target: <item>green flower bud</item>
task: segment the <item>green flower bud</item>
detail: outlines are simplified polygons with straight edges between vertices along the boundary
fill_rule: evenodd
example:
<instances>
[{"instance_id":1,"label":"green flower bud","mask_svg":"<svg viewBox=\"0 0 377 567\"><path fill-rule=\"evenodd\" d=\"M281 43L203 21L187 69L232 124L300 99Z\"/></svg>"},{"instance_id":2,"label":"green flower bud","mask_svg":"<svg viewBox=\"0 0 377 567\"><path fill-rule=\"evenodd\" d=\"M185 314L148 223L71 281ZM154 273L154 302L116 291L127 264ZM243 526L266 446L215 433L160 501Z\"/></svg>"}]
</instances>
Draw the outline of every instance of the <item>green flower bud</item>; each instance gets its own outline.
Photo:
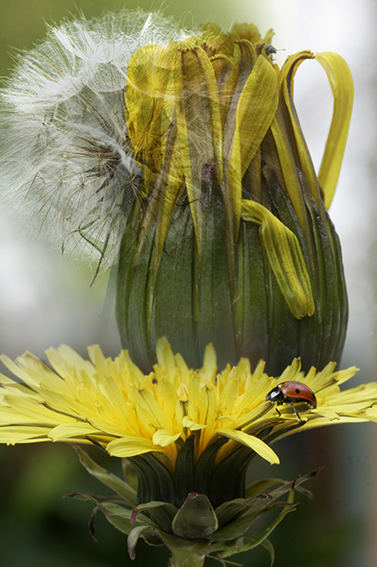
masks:
<instances>
[{"instance_id":1,"label":"green flower bud","mask_svg":"<svg viewBox=\"0 0 377 567\"><path fill-rule=\"evenodd\" d=\"M138 180L134 205L121 242L117 280L117 318L122 342L138 365L145 369L152 367L157 339L164 335L192 366L197 367L206 344L212 340L218 354L220 366L238 361L241 356L249 358L253 364L264 358L270 373L277 374L296 356L302 356L304 368L324 366L329 360L339 361L344 343L347 321L347 300L339 241L327 212L336 184L345 145L352 104L352 77L343 59L334 53L313 54L307 50L289 57L280 70L273 62L270 50L271 30L263 40L254 26L236 26L226 35L214 26L207 26L201 35L162 47L150 44L135 52L129 63L125 96L128 141L142 173ZM333 119L319 175L315 173L293 103L293 83L295 72L303 60L315 58L323 66L330 80L335 99Z\"/></svg>"}]
</instances>

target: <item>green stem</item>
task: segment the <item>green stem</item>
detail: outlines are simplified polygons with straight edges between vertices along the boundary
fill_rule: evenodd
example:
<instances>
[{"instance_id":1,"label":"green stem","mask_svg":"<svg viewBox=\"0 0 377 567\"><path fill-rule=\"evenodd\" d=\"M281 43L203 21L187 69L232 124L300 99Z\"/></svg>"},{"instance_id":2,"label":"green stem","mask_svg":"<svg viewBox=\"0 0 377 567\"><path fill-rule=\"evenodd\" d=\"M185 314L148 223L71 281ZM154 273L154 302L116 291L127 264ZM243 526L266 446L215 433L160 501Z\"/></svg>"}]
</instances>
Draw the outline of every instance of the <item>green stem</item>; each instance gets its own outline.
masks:
<instances>
[{"instance_id":1,"label":"green stem","mask_svg":"<svg viewBox=\"0 0 377 567\"><path fill-rule=\"evenodd\" d=\"M186 548L184 549L177 549L173 551L172 556L170 560L169 567L201 567L204 565L205 555L200 555L191 551L191 552Z\"/></svg>"}]
</instances>

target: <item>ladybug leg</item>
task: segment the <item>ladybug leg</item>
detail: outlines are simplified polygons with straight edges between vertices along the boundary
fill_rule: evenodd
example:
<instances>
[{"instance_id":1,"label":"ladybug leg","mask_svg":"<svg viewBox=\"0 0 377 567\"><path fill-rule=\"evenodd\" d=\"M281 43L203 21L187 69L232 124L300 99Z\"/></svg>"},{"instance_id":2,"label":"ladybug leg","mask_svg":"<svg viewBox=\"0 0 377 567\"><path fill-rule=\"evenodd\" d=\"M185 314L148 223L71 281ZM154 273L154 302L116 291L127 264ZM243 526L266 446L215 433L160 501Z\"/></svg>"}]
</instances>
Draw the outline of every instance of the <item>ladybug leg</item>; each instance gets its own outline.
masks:
<instances>
[{"instance_id":1,"label":"ladybug leg","mask_svg":"<svg viewBox=\"0 0 377 567\"><path fill-rule=\"evenodd\" d=\"M277 412L280 417L281 415L281 413L278 408L276 404L275 406L276 412Z\"/></svg>"},{"instance_id":2,"label":"ladybug leg","mask_svg":"<svg viewBox=\"0 0 377 567\"><path fill-rule=\"evenodd\" d=\"M298 411L295 406L293 402L291 401L287 401L287 404L291 406L295 413L298 420L301 421L302 421L302 419L299 414Z\"/></svg>"}]
</instances>

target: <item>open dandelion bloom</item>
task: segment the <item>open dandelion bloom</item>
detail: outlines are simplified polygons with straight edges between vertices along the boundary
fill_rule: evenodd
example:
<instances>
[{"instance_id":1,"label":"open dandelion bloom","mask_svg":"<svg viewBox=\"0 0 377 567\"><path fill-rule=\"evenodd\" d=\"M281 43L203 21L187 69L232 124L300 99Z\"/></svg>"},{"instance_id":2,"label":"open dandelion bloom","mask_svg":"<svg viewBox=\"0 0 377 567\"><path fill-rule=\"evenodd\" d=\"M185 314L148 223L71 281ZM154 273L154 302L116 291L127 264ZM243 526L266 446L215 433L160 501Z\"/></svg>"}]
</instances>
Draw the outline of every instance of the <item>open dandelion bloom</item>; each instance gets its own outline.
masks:
<instances>
[{"instance_id":1,"label":"open dandelion bloom","mask_svg":"<svg viewBox=\"0 0 377 567\"><path fill-rule=\"evenodd\" d=\"M327 212L336 184L344 150L352 106L352 80L346 63L337 54L303 51L289 57L280 70L273 60L272 30L262 37L254 25L236 25L228 34L211 24L198 31L182 31L168 20L154 14L123 12L92 21L65 22L60 28L51 28L47 41L22 57L0 100L4 147L0 175L13 202L19 200L24 215L26 196L41 215L44 229L58 236L64 248L75 248L79 240L99 253L101 265L111 264L118 253L117 314L122 342L138 365L148 372L154 363L157 338L165 335L191 366L198 367L206 343L213 342L222 366L245 355L255 366L260 358L267 361L269 373L280 374L294 356L301 356L304 367L323 367L330 359L339 362L347 324L347 302L339 242ZM315 58L325 69L334 95L334 114L319 175L314 170L293 103L293 80L301 62Z\"/></svg>"},{"instance_id":2,"label":"open dandelion bloom","mask_svg":"<svg viewBox=\"0 0 377 567\"><path fill-rule=\"evenodd\" d=\"M294 432L322 425L372 420L377 420L377 384L373 383L342 392L338 386L353 376L357 369L335 371L335 364L331 363L318 373L313 367L306 374L301 371L299 359L295 359L277 379L264 373L264 362L251 371L249 360L243 358L236 367L227 366L222 372L218 372L214 348L210 344L205 351L203 366L198 370L189 368L180 354L174 355L166 339L159 339L157 346L157 363L151 373L146 375L133 363L125 350L114 360L104 357L99 347L89 347L90 360L85 360L67 346L46 351L51 368L28 352L14 362L3 356L2 361L21 382L2 375L0 395L0 441L8 444L47 441L59 441L100 444L110 455L131 458L144 481L139 483L139 502L158 500L182 503L190 491L206 494L217 505L226 500L243 496L245 470L255 453L272 463L278 463L278 457L270 446L272 441ZM278 384L290 380L308 385L317 397L317 408L311 408L299 403L295 404L302 417L299 421L289 405L282 405L277 413L274 403L265 400L268 393ZM149 466L160 479L157 483L150 482ZM174 484L173 478L185 478L182 484Z\"/></svg>"}]
</instances>

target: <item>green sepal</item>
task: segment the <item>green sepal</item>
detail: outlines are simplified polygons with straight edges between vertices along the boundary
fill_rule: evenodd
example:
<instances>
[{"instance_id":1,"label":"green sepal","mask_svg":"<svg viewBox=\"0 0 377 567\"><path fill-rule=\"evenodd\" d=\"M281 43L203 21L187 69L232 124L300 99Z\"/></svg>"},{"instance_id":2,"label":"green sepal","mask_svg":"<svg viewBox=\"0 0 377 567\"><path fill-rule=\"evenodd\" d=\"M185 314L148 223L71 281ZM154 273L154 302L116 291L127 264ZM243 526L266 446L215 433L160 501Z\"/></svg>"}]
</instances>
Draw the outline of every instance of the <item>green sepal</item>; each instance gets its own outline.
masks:
<instances>
[{"instance_id":1,"label":"green sepal","mask_svg":"<svg viewBox=\"0 0 377 567\"><path fill-rule=\"evenodd\" d=\"M271 503L261 502L259 507L253 507L254 502L249 505L249 512L242 513L239 517L217 531L216 533L212 534L211 539L214 541L221 541L232 540L241 537L251 526L256 519L264 512L270 511L276 508L295 508L296 505L289 502L277 501Z\"/></svg>"},{"instance_id":2,"label":"green sepal","mask_svg":"<svg viewBox=\"0 0 377 567\"><path fill-rule=\"evenodd\" d=\"M258 504L258 502L253 496L252 501L249 499L244 499L240 498L225 502L216 508L216 514L218 518L220 526L225 526L232 522L236 518L242 513L250 510L253 506Z\"/></svg>"},{"instance_id":3,"label":"green sepal","mask_svg":"<svg viewBox=\"0 0 377 567\"><path fill-rule=\"evenodd\" d=\"M321 368L327 364L329 360L339 363L343 349L346 334L348 318L348 303L340 243L333 224L326 211L321 214L315 201L310 195L306 193L305 201L308 212L312 220L311 224L315 249L316 264L315 269L315 279L317 286L316 294L323 318L316 321L317 327L320 325L321 334L320 339L311 342L318 345L318 358L317 367ZM308 344L310 340L310 324L308 329L303 329L302 336Z\"/></svg>"},{"instance_id":4,"label":"green sepal","mask_svg":"<svg viewBox=\"0 0 377 567\"><path fill-rule=\"evenodd\" d=\"M113 508L107 503L103 503L97 507L104 515L110 524L123 533L127 535L135 528L130 522L131 514L131 510L125 510L120 507ZM143 517L143 524L146 523Z\"/></svg>"},{"instance_id":5,"label":"green sepal","mask_svg":"<svg viewBox=\"0 0 377 567\"><path fill-rule=\"evenodd\" d=\"M200 252L197 262L197 273L196 277L197 285L194 290L196 297L197 310L196 314L196 331L197 339L202 351L208 343L212 342L220 358L219 365L228 362L237 361L237 353L233 315L233 305L235 282L232 276L235 271L233 249L228 252L230 245L229 241L230 237L226 229L227 223L224 201L219 188L213 183L203 188L201 204L205 220L203 225Z\"/></svg>"},{"instance_id":6,"label":"green sepal","mask_svg":"<svg viewBox=\"0 0 377 567\"><path fill-rule=\"evenodd\" d=\"M78 455L80 462L88 472L103 484L115 492L125 500L130 506L135 506L137 502L137 493L126 482L122 481L119 477L108 471L93 461L85 451L79 445L74 445L73 447Z\"/></svg>"},{"instance_id":7,"label":"green sepal","mask_svg":"<svg viewBox=\"0 0 377 567\"><path fill-rule=\"evenodd\" d=\"M197 492L209 494L211 481L211 475L207 472L213 470L217 454L220 448L229 440L223 437L217 439L210 444L206 448L200 456L196 463L194 473L194 485Z\"/></svg>"},{"instance_id":8,"label":"green sepal","mask_svg":"<svg viewBox=\"0 0 377 567\"><path fill-rule=\"evenodd\" d=\"M235 330L238 341L240 355L250 359L251 366L255 367L260 359L267 359L269 341L268 324L268 297L262 247L259 234L259 225L241 220L238 249L238 273L236 297L234 306L235 316Z\"/></svg>"},{"instance_id":9,"label":"green sepal","mask_svg":"<svg viewBox=\"0 0 377 567\"><path fill-rule=\"evenodd\" d=\"M285 482L284 480L277 478L268 478L264 479L255 481L249 485L247 487L245 491L245 497L250 498L254 497L262 493L267 491L278 484L281 484Z\"/></svg>"},{"instance_id":10,"label":"green sepal","mask_svg":"<svg viewBox=\"0 0 377 567\"><path fill-rule=\"evenodd\" d=\"M260 542L260 538L249 536L245 536L238 539L234 542L229 542L227 546L223 546L225 549L219 551L216 557L220 562L222 558L229 557L233 555L243 553L252 549L259 545L265 549L268 553L270 558L270 562L269 567L273 566L275 554L274 549L271 543L268 539L264 539ZM247 540L247 543L244 541Z\"/></svg>"},{"instance_id":11,"label":"green sepal","mask_svg":"<svg viewBox=\"0 0 377 567\"><path fill-rule=\"evenodd\" d=\"M122 458L121 461L121 465L122 469L123 477L128 486L130 486L135 493L136 494L137 493L138 485L138 481L136 471L134 467L128 458Z\"/></svg>"},{"instance_id":12,"label":"green sepal","mask_svg":"<svg viewBox=\"0 0 377 567\"><path fill-rule=\"evenodd\" d=\"M278 284L270 268L266 266L266 282L268 282L268 312L267 319L269 324L268 337L269 335L268 352L265 358L267 362L267 371L275 375L281 373L294 357L301 356L305 364L310 365L315 364L315 348L318 348L314 340L308 341L307 350L300 349L301 328L311 325L314 329L313 320L322 317L322 313L318 313L316 301L316 296L313 283L312 258L310 244L305 236L294 208L287 194L278 182L277 173L271 166L264 166L263 177L265 184L265 198L270 209L291 232L295 234L301 250L311 283L315 307L313 315L299 319L293 316L281 294Z\"/></svg>"},{"instance_id":13,"label":"green sepal","mask_svg":"<svg viewBox=\"0 0 377 567\"><path fill-rule=\"evenodd\" d=\"M218 521L214 510L207 496L203 494L193 493L189 493L184 503L177 512L172 523L172 529L174 534L181 537L189 539L202 539L214 533L218 527Z\"/></svg>"},{"instance_id":14,"label":"green sepal","mask_svg":"<svg viewBox=\"0 0 377 567\"><path fill-rule=\"evenodd\" d=\"M82 501L88 501L95 504L94 514L99 510L103 513L108 521L122 533L129 534L133 527L130 522L132 510L111 501L111 498L107 497L97 497L91 494L79 493L72 493L65 496L70 497ZM93 519L93 512L92 514L91 523ZM156 527L151 525L152 527Z\"/></svg>"},{"instance_id":15,"label":"green sepal","mask_svg":"<svg viewBox=\"0 0 377 567\"><path fill-rule=\"evenodd\" d=\"M138 526L134 528L130 531L130 532L127 539L127 544L128 552L130 559L134 560L136 556L135 549L137 544L140 537L148 528L147 526Z\"/></svg>"},{"instance_id":16,"label":"green sepal","mask_svg":"<svg viewBox=\"0 0 377 567\"><path fill-rule=\"evenodd\" d=\"M194 446L196 435L191 434L179 450L177 456L174 476L175 486L176 502L177 506L181 506L186 498L188 493L194 490Z\"/></svg>"},{"instance_id":17,"label":"green sepal","mask_svg":"<svg viewBox=\"0 0 377 567\"><path fill-rule=\"evenodd\" d=\"M163 465L161 461L152 454L147 454L130 458L130 460L136 468L139 483L138 488L138 502L143 503L156 500L161 501L171 502L174 497L174 481L172 476L168 469Z\"/></svg>"},{"instance_id":18,"label":"green sepal","mask_svg":"<svg viewBox=\"0 0 377 567\"><path fill-rule=\"evenodd\" d=\"M194 267L195 235L190 210L187 204L176 204L165 238L164 245L154 282L150 281L153 286L150 321L150 333L151 343L154 347L160 337L166 336L176 352L180 352L186 362L194 367L200 367L202 354L199 350L195 336L194 309ZM139 294L144 295L146 290L140 289ZM156 253L156 243L153 251Z\"/></svg>"},{"instance_id":19,"label":"green sepal","mask_svg":"<svg viewBox=\"0 0 377 567\"><path fill-rule=\"evenodd\" d=\"M177 512L177 507L172 504L167 502L157 501L153 501L142 504L139 504L133 511L131 519L132 523L137 518L139 512L146 512L146 516L150 518L159 528L165 531L169 532L171 529L172 522Z\"/></svg>"},{"instance_id":20,"label":"green sepal","mask_svg":"<svg viewBox=\"0 0 377 567\"><path fill-rule=\"evenodd\" d=\"M166 546L171 550L183 551L187 550L187 554L188 553L195 555L202 555L204 556L209 554L210 548L208 541L204 540L199 540L195 541L186 539L176 535L164 532L160 532L161 538Z\"/></svg>"},{"instance_id":21,"label":"green sepal","mask_svg":"<svg viewBox=\"0 0 377 567\"><path fill-rule=\"evenodd\" d=\"M219 461L212 474L209 489L209 495L215 507L221 504L222 502L244 497L245 479L247 468L255 453L247 447L239 444L233 451ZM230 476L229 471L233 471Z\"/></svg>"},{"instance_id":22,"label":"green sepal","mask_svg":"<svg viewBox=\"0 0 377 567\"><path fill-rule=\"evenodd\" d=\"M138 246L141 223L139 217L129 224L123 236L120 247L118 269L116 307L117 321L123 347L129 350L133 360L142 370L150 371L154 357L154 353L148 338L148 326L150 319L150 311L152 300L149 287L150 270L154 237L154 228L150 229L144 239L141 251Z\"/></svg>"},{"instance_id":23,"label":"green sepal","mask_svg":"<svg viewBox=\"0 0 377 567\"><path fill-rule=\"evenodd\" d=\"M238 547L237 553L248 551L261 545L264 547L263 543L267 541L269 536L275 529L284 518L288 514L296 509L297 505L293 503L288 502L286 503L281 503L283 509L280 513L267 527L259 536L247 536L247 539L250 539L248 543L243 545L241 549ZM236 552L228 549L225 553L219 553L219 557L228 557Z\"/></svg>"},{"instance_id":24,"label":"green sepal","mask_svg":"<svg viewBox=\"0 0 377 567\"><path fill-rule=\"evenodd\" d=\"M91 516L90 527L92 532L96 512L101 511L109 522L122 533L129 535L128 543L130 556L134 557L136 543L141 537L151 545L165 544L175 556L185 557L185 553L194 554L197 561L191 565L202 565L205 556L221 560L234 554L243 552L261 545L273 556L273 550L267 538L273 530L288 513L296 508L294 500L295 490L311 497L311 493L301 485L316 475L319 469L298 477L293 482L272 478L266 479L252 483L248 488L248 498L237 498L227 502L222 502L215 510L209 496L191 491L183 504L179 509L168 501L149 501L132 508L119 493L117 483L110 486L117 494L113 497L98 497L91 494L75 494L67 495L77 499L90 502L95 505ZM159 481L155 478L156 485L153 489L164 491L171 475L159 460L150 454L151 459L137 457L138 465L144 467L142 473L138 472L138 478L145 482L150 478L152 468L157 476L162 475ZM260 516L280 509L261 534L248 536L246 532ZM219 440L201 461L203 467L214 459L222 444ZM94 473L95 477L102 482L103 469L93 466L92 460L86 460L83 452L84 461ZM191 441L186 447L187 453L180 466L184 465L194 445ZM233 470L237 463L232 461L227 464ZM282 501L281 497L288 493L287 500ZM106 486L109 478L105 474ZM101 474L97 477L98 469Z\"/></svg>"}]
</instances>

